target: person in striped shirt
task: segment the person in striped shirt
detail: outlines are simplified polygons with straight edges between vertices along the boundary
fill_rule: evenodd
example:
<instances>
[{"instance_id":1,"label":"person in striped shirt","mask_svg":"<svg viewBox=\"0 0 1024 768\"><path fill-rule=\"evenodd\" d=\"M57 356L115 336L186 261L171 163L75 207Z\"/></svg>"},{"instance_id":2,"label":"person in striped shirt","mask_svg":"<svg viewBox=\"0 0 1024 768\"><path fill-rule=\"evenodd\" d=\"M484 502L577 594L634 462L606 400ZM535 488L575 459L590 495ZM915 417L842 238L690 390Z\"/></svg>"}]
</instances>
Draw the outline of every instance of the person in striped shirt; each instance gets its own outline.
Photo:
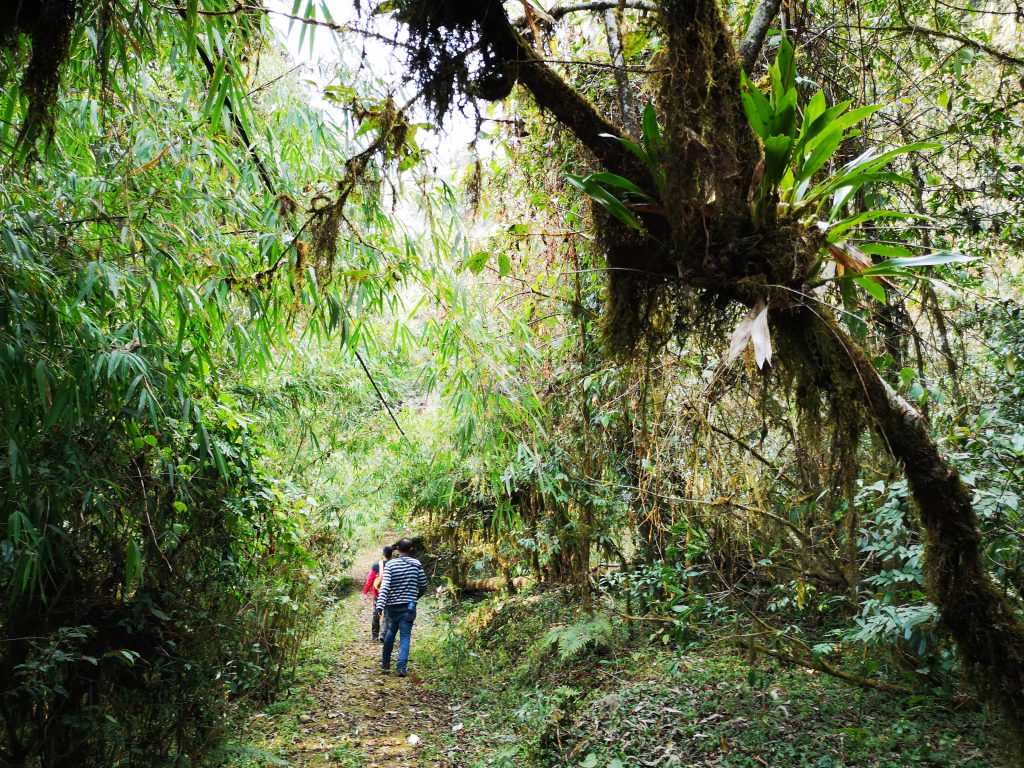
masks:
<instances>
[{"instance_id":1,"label":"person in striped shirt","mask_svg":"<svg viewBox=\"0 0 1024 768\"><path fill-rule=\"evenodd\" d=\"M419 561L411 556L413 546L411 540L404 538L397 543L395 556L384 564L384 573L376 604L377 611L387 616L389 624L383 643L382 671L389 672L396 634L400 637L396 669L399 676L406 676L411 638L412 626L415 620L417 601L426 592L427 579L423 568Z\"/></svg>"}]
</instances>

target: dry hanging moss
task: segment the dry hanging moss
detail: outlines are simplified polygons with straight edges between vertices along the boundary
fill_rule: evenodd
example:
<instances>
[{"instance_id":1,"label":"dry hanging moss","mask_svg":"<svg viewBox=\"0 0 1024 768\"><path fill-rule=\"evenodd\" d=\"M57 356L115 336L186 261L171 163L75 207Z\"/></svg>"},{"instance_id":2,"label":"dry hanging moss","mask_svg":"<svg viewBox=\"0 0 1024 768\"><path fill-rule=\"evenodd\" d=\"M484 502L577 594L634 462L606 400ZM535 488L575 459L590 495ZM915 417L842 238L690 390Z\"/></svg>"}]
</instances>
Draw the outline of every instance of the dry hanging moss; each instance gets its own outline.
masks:
<instances>
[{"instance_id":1,"label":"dry hanging moss","mask_svg":"<svg viewBox=\"0 0 1024 768\"><path fill-rule=\"evenodd\" d=\"M782 311L774 313L772 322L774 334L775 369L784 386L794 392L800 426L808 443L823 444L827 424L830 431L831 463L838 486L848 490L855 481L859 467L857 459L861 438L867 428L869 416L864 405L863 384L852 372L849 357L839 359L837 345L827 343L818 335L827 332L819 323L810 324L797 313Z\"/></svg>"},{"instance_id":2,"label":"dry hanging moss","mask_svg":"<svg viewBox=\"0 0 1024 768\"><path fill-rule=\"evenodd\" d=\"M27 54L27 63L21 77L21 90L29 104L18 140L18 145L31 144L41 136L52 137L55 111L61 80L60 71L68 56L75 23L81 4L78 0L9 0L0 7L0 47L15 54L15 61L21 61ZM16 74L11 71L4 73L5 87L9 87Z\"/></svg>"},{"instance_id":3,"label":"dry hanging moss","mask_svg":"<svg viewBox=\"0 0 1024 768\"><path fill-rule=\"evenodd\" d=\"M346 223L345 205L362 190L377 195L382 179L379 166L373 160L379 156L386 162L405 155L409 150L406 142L410 128L406 114L397 108L390 97L373 109L357 113L356 118L376 120L377 137L366 149L349 159L345 165L345 175L337 184L337 196L332 200L322 193L315 195L311 201L312 217L309 224L311 259L319 285L323 286L332 278L337 255L337 246L342 226Z\"/></svg>"}]
</instances>

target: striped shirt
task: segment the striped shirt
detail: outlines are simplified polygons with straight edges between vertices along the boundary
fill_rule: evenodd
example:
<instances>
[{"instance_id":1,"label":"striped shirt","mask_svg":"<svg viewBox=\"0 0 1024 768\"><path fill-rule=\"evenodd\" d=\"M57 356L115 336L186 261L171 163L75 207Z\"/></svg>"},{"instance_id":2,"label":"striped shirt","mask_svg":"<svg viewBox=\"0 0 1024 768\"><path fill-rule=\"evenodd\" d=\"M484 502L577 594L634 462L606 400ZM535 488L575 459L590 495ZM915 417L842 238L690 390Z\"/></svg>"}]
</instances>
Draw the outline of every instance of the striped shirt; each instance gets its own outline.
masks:
<instances>
[{"instance_id":1,"label":"striped shirt","mask_svg":"<svg viewBox=\"0 0 1024 768\"><path fill-rule=\"evenodd\" d=\"M426 590L427 578L420 562L416 559L409 556L398 556L385 563L383 576L375 608L382 609L388 606L397 606L416 601Z\"/></svg>"}]
</instances>

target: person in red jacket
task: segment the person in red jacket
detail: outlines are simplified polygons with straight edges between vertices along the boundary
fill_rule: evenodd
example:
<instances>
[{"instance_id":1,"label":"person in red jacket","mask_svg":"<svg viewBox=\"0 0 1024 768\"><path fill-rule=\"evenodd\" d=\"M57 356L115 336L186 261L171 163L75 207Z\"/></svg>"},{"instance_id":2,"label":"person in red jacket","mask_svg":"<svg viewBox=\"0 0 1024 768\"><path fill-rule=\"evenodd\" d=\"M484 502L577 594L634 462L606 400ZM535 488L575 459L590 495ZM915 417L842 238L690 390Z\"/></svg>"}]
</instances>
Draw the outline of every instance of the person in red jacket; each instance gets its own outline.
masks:
<instances>
[{"instance_id":1,"label":"person in red jacket","mask_svg":"<svg viewBox=\"0 0 1024 768\"><path fill-rule=\"evenodd\" d=\"M389 545L383 547L382 553L383 557L374 563L367 577L362 594L364 600L369 597L373 615L371 625L371 637L373 642L382 641L387 631L387 619L385 615L385 625L382 632L381 623L381 615L376 611L375 606L384 573L384 564L391 559L393 552L393 547Z\"/></svg>"}]
</instances>

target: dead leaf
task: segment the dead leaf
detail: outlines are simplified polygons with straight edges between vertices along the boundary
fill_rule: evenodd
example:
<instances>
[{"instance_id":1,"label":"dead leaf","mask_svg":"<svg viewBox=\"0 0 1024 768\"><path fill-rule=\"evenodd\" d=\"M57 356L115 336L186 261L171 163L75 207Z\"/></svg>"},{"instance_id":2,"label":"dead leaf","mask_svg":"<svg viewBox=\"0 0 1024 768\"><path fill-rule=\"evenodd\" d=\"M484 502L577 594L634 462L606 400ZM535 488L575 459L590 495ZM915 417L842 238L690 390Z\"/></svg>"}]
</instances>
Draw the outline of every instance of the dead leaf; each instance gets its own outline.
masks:
<instances>
[{"instance_id":1,"label":"dead leaf","mask_svg":"<svg viewBox=\"0 0 1024 768\"><path fill-rule=\"evenodd\" d=\"M751 339L753 343L755 359L759 368L763 368L771 363L772 349L769 330L767 322L767 306L760 302L756 305L764 308L755 316L751 331Z\"/></svg>"},{"instance_id":2,"label":"dead leaf","mask_svg":"<svg viewBox=\"0 0 1024 768\"><path fill-rule=\"evenodd\" d=\"M552 25L556 24L556 19L537 4L529 2L531 0L522 0L524 8L527 14L533 13L545 21Z\"/></svg>"},{"instance_id":3,"label":"dead leaf","mask_svg":"<svg viewBox=\"0 0 1024 768\"><path fill-rule=\"evenodd\" d=\"M631 210L640 213L644 213L662 216L666 216L667 214L663 206L657 203L645 202L629 202L624 205Z\"/></svg>"},{"instance_id":4,"label":"dead leaf","mask_svg":"<svg viewBox=\"0 0 1024 768\"><path fill-rule=\"evenodd\" d=\"M132 171L129 175L134 176L147 170L153 167L169 152L169 146L164 146L162 149L153 159Z\"/></svg>"},{"instance_id":5,"label":"dead leaf","mask_svg":"<svg viewBox=\"0 0 1024 768\"><path fill-rule=\"evenodd\" d=\"M851 243L844 241L837 244L828 244L828 250L837 263L837 275L842 276L845 269L858 274L875 265L870 257ZM894 287L891 283L883 277L869 275L864 277L886 287Z\"/></svg>"},{"instance_id":6,"label":"dead leaf","mask_svg":"<svg viewBox=\"0 0 1024 768\"><path fill-rule=\"evenodd\" d=\"M755 357L759 368L763 368L765 364L770 364L772 355L772 349L769 331L767 323L767 312L768 308L766 303L763 299L758 301L739 324L733 334L725 360L727 365L733 363L746 347L748 343L753 342Z\"/></svg>"}]
</instances>

